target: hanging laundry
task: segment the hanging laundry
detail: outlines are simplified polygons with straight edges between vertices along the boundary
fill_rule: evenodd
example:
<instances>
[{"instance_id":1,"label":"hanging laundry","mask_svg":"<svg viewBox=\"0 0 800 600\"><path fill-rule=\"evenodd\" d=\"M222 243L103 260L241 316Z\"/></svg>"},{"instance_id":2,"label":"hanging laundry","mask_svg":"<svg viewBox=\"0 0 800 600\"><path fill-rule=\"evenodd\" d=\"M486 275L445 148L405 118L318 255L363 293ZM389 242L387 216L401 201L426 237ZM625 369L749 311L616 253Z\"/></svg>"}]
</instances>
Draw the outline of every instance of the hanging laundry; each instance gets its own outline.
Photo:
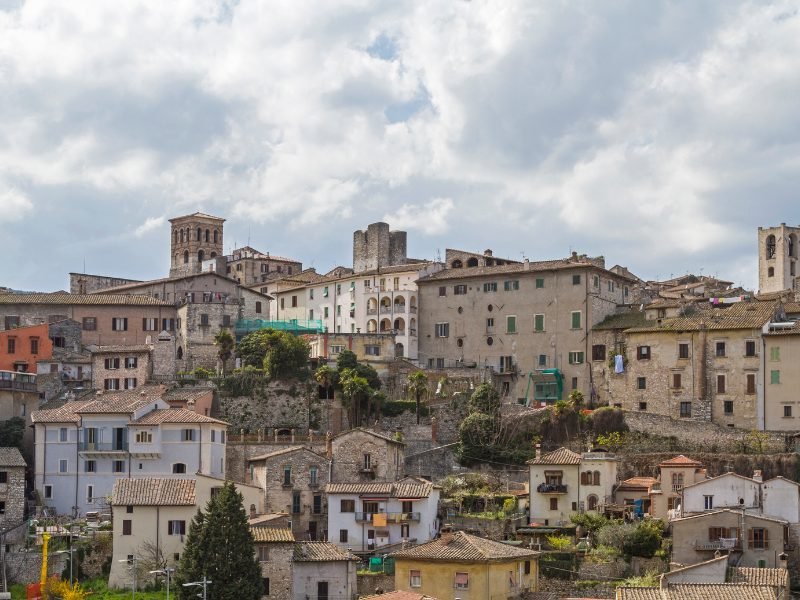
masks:
<instances>
[{"instance_id":1,"label":"hanging laundry","mask_svg":"<svg viewBox=\"0 0 800 600\"><path fill-rule=\"evenodd\" d=\"M624 359L621 354L617 354L614 358L615 371L616 375L624 372Z\"/></svg>"}]
</instances>

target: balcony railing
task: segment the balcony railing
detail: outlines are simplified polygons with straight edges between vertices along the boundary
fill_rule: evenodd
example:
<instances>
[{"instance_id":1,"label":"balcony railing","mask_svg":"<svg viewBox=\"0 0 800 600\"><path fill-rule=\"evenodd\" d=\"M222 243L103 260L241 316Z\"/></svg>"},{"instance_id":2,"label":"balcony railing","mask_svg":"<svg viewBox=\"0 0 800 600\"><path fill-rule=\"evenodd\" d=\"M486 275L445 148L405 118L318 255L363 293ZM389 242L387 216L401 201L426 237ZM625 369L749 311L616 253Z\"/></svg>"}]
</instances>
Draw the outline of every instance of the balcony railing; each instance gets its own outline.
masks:
<instances>
[{"instance_id":1,"label":"balcony railing","mask_svg":"<svg viewBox=\"0 0 800 600\"><path fill-rule=\"evenodd\" d=\"M567 484L555 484L541 483L537 488L537 492L542 493L548 493L567 494Z\"/></svg>"},{"instance_id":2,"label":"balcony railing","mask_svg":"<svg viewBox=\"0 0 800 600\"><path fill-rule=\"evenodd\" d=\"M402 313L406 312L406 305L404 304L396 303L394 306L394 312L398 313Z\"/></svg>"},{"instance_id":3,"label":"balcony railing","mask_svg":"<svg viewBox=\"0 0 800 600\"><path fill-rule=\"evenodd\" d=\"M128 442L126 441L120 443L116 442L79 442L79 451L84 452L124 452L128 451Z\"/></svg>"},{"instance_id":4,"label":"balcony railing","mask_svg":"<svg viewBox=\"0 0 800 600\"><path fill-rule=\"evenodd\" d=\"M677 493L681 493L683 488L683 484L672 484L672 492Z\"/></svg>"},{"instance_id":5,"label":"balcony railing","mask_svg":"<svg viewBox=\"0 0 800 600\"><path fill-rule=\"evenodd\" d=\"M409 311L411 313L416 314L417 312L417 306L411 305Z\"/></svg>"},{"instance_id":6,"label":"balcony railing","mask_svg":"<svg viewBox=\"0 0 800 600\"><path fill-rule=\"evenodd\" d=\"M19 391L37 391L36 380L36 375L22 372L6 371L0 371L0 389L7 389Z\"/></svg>"},{"instance_id":7,"label":"balcony railing","mask_svg":"<svg viewBox=\"0 0 800 600\"><path fill-rule=\"evenodd\" d=\"M381 306L380 309L381 314L387 314L392 312L392 307L390 306Z\"/></svg>"},{"instance_id":8,"label":"balcony railing","mask_svg":"<svg viewBox=\"0 0 800 600\"><path fill-rule=\"evenodd\" d=\"M373 513L355 512L355 518L356 522L373 522L373 517L376 515L385 515L388 524L395 523L399 523L411 521L418 522L420 521L420 512L407 512Z\"/></svg>"},{"instance_id":9,"label":"balcony railing","mask_svg":"<svg viewBox=\"0 0 800 600\"><path fill-rule=\"evenodd\" d=\"M706 541L696 540L694 546L696 551L714 551L727 549L732 550L742 550L741 541L737 539L733 544L724 543L720 541Z\"/></svg>"},{"instance_id":10,"label":"balcony railing","mask_svg":"<svg viewBox=\"0 0 800 600\"><path fill-rule=\"evenodd\" d=\"M377 308L367 308L367 311L366 311L368 315L374 315L378 313Z\"/></svg>"}]
</instances>

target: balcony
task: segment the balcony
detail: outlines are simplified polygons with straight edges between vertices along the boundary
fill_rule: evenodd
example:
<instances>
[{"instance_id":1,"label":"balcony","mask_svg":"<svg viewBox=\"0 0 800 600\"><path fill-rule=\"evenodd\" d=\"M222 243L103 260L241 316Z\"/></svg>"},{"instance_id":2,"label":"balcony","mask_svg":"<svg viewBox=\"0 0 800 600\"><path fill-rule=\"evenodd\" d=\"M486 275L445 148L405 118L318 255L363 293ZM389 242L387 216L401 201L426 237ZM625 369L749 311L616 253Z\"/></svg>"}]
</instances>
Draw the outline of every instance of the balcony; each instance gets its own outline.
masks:
<instances>
[{"instance_id":1,"label":"balcony","mask_svg":"<svg viewBox=\"0 0 800 600\"><path fill-rule=\"evenodd\" d=\"M406 311L406 305L403 303L396 303L394 306L394 312L397 313L405 313Z\"/></svg>"},{"instance_id":2,"label":"balcony","mask_svg":"<svg viewBox=\"0 0 800 600\"><path fill-rule=\"evenodd\" d=\"M420 512L410 512L404 513L400 512L380 513L373 513L355 512L355 522L365 522L372 523L374 515L384 515L386 518L387 524L410 522L408 521L419 522L420 520Z\"/></svg>"},{"instance_id":3,"label":"balcony","mask_svg":"<svg viewBox=\"0 0 800 600\"><path fill-rule=\"evenodd\" d=\"M381 306L380 309L381 314L390 314L392 311L392 307L390 306Z\"/></svg>"},{"instance_id":4,"label":"balcony","mask_svg":"<svg viewBox=\"0 0 800 600\"><path fill-rule=\"evenodd\" d=\"M377 312L377 308L367 308L367 315L376 315L378 311Z\"/></svg>"},{"instance_id":5,"label":"balcony","mask_svg":"<svg viewBox=\"0 0 800 600\"><path fill-rule=\"evenodd\" d=\"M739 539L735 540L736 541L731 540L731 543L724 543L721 541L706 541L696 540L694 546L695 550L700 551L709 551L726 550L741 551L742 547Z\"/></svg>"},{"instance_id":6,"label":"balcony","mask_svg":"<svg viewBox=\"0 0 800 600\"><path fill-rule=\"evenodd\" d=\"M417 336L417 330L414 328L410 328L409 331L410 336L415 337Z\"/></svg>"},{"instance_id":7,"label":"balcony","mask_svg":"<svg viewBox=\"0 0 800 600\"><path fill-rule=\"evenodd\" d=\"M537 488L537 493L552 494L567 494L567 484L559 484L541 483Z\"/></svg>"},{"instance_id":8,"label":"balcony","mask_svg":"<svg viewBox=\"0 0 800 600\"><path fill-rule=\"evenodd\" d=\"M409 311L410 313L415 314L417 313L417 306L413 305L411 305Z\"/></svg>"},{"instance_id":9,"label":"balcony","mask_svg":"<svg viewBox=\"0 0 800 600\"><path fill-rule=\"evenodd\" d=\"M22 372L6 371L0 371L0 389L6 389L16 391L26 391L37 392L36 379L36 375Z\"/></svg>"},{"instance_id":10,"label":"balcony","mask_svg":"<svg viewBox=\"0 0 800 600\"><path fill-rule=\"evenodd\" d=\"M118 452L122 453L128 451L128 444L127 440L122 442L79 442L79 451L86 453L111 453Z\"/></svg>"}]
</instances>

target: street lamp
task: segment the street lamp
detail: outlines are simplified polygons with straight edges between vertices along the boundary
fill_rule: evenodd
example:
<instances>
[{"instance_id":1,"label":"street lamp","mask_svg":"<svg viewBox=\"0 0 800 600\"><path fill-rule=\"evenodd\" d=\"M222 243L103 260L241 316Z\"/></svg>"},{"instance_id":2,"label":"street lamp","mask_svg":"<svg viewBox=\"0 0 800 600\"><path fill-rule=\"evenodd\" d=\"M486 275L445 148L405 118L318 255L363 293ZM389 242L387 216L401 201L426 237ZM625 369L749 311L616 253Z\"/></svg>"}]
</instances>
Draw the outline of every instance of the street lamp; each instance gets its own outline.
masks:
<instances>
[{"instance_id":1,"label":"street lamp","mask_svg":"<svg viewBox=\"0 0 800 600\"><path fill-rule=\"evenodd\" d=\"M207 585L213 582L209 580L208 581L205 575L201 581L200 581L186 583L182 584L184 588L185 587L194 586L202 586L203 590L201 594L196 595L203 600L207 600Z\"/></svg>"},{"instance_id":2,"label":"street lamp","mask_svg":"<svg viewBox=\"0 0 800 600\"><path fill-rule=\"evenodd\" d=\"M73 554L78 548L68 548L70 549L56 551L55 554L69 554L69 566L70 586L73 582Z\"/></svg>"},{"instance_id":3,"label":"street lamp","mask_svg":"<svg viewBox=\"0 0 800 600\"><path fill-rule=\"evenodd\" d=\"M170 583L170 579L171 573L175 573L175 568L171 567L166 567L162 569L149 571L150 574L161 575L166 575L166 600L169 600Z\"/></svg>"},{"instance_id":4,"label":"street lamp","mask_svg":"<svg viewBox=\"0 0 800 600\"><path fill-rule=\"evenodd\" d=\"M136 556L133 556L129 559L118 559L118 562L123 562L127 563L130 567L132 571L132 600L135 600L136 582L136 564L137 560Z\"/></svg>"}]
</instances>

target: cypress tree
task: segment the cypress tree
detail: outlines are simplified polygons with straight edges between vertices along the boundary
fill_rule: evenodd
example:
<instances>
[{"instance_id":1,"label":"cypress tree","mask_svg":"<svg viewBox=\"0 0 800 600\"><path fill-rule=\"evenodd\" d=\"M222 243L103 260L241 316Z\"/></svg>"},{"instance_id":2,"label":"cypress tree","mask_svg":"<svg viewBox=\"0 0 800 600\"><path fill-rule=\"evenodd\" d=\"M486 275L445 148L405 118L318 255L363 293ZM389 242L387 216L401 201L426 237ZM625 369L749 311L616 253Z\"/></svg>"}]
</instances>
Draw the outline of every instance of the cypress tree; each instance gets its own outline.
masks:
<instances>
[{"instance_id":1,"label":"cypress tree","mask_svg":"<svg viewBox=\"0 0 800 600\"><path fill-rule=\"evenodd\" d=\"M181 584L201 580L203 576L202 566L205 562L207 551L207 546L203 542L205 518L206 516L199 508L197 513L191 521L183 552L176 570L174 582L178 598L182 600L192 600L196 598L197 589L192 587L185 587Z\"/></svg>"}]
</instances>

